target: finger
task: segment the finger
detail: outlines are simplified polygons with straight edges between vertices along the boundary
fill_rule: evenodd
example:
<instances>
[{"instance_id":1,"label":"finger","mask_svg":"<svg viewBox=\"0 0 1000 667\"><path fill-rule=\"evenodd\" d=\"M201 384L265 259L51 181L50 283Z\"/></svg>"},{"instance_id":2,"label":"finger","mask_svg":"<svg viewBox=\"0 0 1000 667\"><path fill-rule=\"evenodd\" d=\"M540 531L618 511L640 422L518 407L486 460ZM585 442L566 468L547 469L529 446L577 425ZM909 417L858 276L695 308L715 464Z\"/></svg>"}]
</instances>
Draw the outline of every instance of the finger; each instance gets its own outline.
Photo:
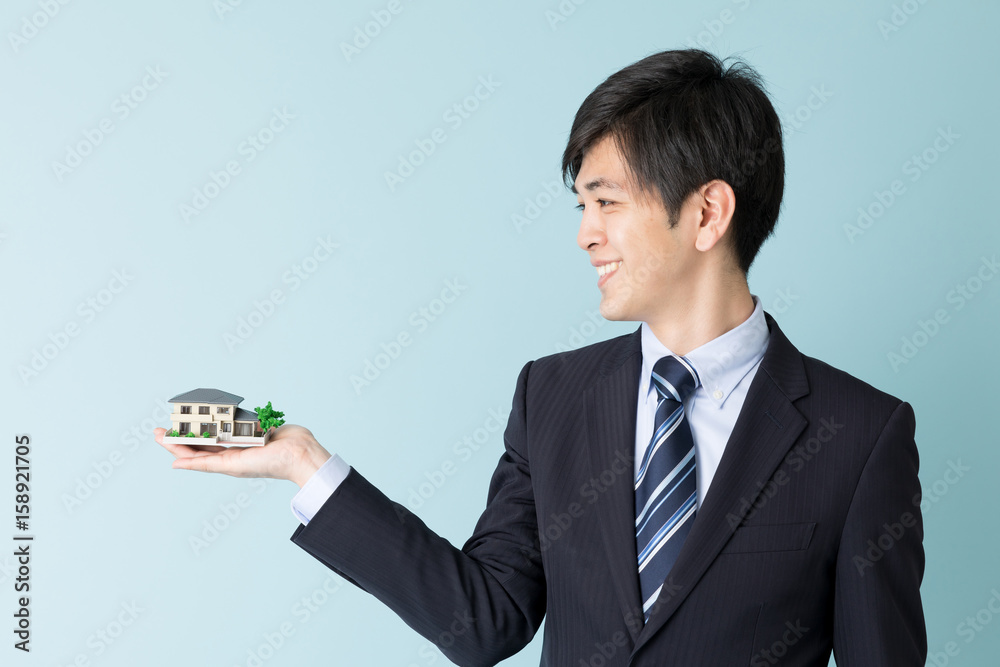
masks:
<instances>
[{"instance_id":1,"label":"finger","mask_svg":"<svg viewBox=\"0 0 1000 667\"><path fill-rule=\"evenodd\" d=\"M215 453L225 451L231 449L236 449L230 447L215 445L205 445L196 444L189 446L184 446L193 452L202 452Z\"/></svg>"},{"instance_id":2,"label":"finger","mask_svg":"<svg viewBox=\"0 0 1000 667\"><path fill-rule=\"evenodd\" d=\"M226 448L216 448L210 451L206 450L198 450L186 445L165 443L162 445L167 449L177 458L190 458L203 456L213 454Z\"/></svg>"},{"instance_id":3,"label":"finger","mask_svg":"<svg viewBox=\"0 0 1000 667\"><path fill-rule=\"evenodd\" d=\"M218 454L204 453L203 455L195 457L183 458L179 458L174 461L172 465L173 469L182 469L193 470L203 472L209 472L229 474L233 474L230 470L226 469L224 458Z\"/></svg>"}]
</instances>

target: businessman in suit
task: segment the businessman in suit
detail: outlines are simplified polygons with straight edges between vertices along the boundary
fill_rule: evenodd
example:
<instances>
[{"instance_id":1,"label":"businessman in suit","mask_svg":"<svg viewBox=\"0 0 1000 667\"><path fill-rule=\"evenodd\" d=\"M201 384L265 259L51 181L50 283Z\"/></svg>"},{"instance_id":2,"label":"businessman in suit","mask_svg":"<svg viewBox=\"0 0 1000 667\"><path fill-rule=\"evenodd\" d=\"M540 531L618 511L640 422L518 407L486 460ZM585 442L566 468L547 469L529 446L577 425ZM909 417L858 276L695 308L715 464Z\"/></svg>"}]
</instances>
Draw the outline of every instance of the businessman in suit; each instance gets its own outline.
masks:
<instances>
[{"instance_id":1,"label":"businessman in suit","mask_svg":"<svg viewBox=\"0 0 1000 667\"><path fill-rule=\"evenodd\" d=\"M527 645L544 621L542 666L675 665L826 665L832 650L839 666L923 665L928 647L919 590L925 564L914 415L909 404L797 350L746 284L748 268L777 221L785 177L780 123L756 73L742 62L729 66L700 49L656 53L613 74L589 95L576 115L563 159L563 171L578 199L582 219L577 241L597 270L603 317L642 323L633 333L525 363L517 379L500 458L476 530L460 550L435 533L405 507L391 500L300 426L283 425L264 449L170 447L176 468L289 479L301 487L291 506L301 521L290 539L327 566L379 599L459 665L493 665Z\"/></svg>"}]
</instances>

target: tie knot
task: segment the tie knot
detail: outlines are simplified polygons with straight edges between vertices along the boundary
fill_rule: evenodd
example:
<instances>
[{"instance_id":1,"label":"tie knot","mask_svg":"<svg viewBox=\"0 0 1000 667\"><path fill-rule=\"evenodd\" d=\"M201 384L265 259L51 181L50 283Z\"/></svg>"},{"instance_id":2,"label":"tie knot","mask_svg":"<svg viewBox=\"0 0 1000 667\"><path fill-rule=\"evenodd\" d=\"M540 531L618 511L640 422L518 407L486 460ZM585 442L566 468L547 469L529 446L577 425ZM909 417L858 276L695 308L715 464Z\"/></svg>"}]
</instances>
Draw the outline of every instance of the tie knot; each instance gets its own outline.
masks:
<instances>
[{"instance_id":1,"label":"tie knot","mask_svg":"<svg viewBox=\"0 0 1000 667\"><path fill-rule=\"evenodd\" d=\"M692 364L686 358L667 355L658 360L654 366L651 379L662 397L675 400L682 403L699 385L699 377Z\"/></svg>"}]
</instances>

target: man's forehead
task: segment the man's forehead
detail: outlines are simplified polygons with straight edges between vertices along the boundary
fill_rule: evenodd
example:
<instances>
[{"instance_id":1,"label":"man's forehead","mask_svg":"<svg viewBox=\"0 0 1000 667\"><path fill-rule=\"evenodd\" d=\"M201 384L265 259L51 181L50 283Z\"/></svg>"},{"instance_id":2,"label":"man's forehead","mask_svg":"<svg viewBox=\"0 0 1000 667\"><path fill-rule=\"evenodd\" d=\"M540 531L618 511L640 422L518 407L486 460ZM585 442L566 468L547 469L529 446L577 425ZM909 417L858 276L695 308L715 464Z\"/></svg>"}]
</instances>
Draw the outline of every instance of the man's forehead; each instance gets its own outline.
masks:
<instances>
[{"instance_id":1,"label":"man's forehead","mask_svg":"<svg viewBox=\"0 0 1000 667\"><path fill-rule=\"evenodd\" d=\"M575 194L579 194L581 190L589 192L600 189L627 194L629 190L627 186L627 180L624 161L612 136L605 136L593 144L584 152L580 170L571 189Z\"/></svg>"}]
</instances>

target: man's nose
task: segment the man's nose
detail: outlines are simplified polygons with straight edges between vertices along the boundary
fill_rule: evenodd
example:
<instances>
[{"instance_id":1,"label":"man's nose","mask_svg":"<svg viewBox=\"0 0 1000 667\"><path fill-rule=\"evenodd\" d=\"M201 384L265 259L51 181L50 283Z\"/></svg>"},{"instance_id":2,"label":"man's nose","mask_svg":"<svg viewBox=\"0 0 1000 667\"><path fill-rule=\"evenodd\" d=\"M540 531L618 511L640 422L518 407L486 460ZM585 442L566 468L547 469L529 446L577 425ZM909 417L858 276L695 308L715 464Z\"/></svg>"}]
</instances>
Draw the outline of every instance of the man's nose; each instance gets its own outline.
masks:
<instances>
[{"instance_id":1,"label":"man's nose","mask_svg":"<svg viewBox=\"0 0 1000 667\"><path fill-rule=\"evenodd\" d=\"M585 251L601 246L606 243L606 238L603 227L599 216L585 209L582 216L577 239L578 246Z\"/></svg>"}]
</instances>

